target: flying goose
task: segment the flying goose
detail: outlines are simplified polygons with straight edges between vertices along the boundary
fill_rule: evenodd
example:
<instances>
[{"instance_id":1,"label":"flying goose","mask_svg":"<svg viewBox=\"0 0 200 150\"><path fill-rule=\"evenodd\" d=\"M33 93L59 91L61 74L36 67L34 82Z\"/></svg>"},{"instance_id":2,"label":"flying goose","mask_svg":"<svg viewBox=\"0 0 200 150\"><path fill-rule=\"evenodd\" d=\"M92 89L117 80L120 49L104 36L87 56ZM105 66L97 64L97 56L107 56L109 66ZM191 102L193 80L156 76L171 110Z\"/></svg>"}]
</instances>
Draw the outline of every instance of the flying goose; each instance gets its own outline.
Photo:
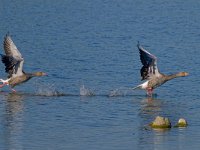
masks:
<instances>
[{"instance_id":1,"label":"flying goose","mask_svg":"<svg viewBox=\"0 0 200 150\"><path fill-rule=\"evenodd\" d=\"M179 77L184 77L189 75L189 73L185 72L181 72L174 74L170 75L166 75L159 72L159 70L157 66L157 58L142 47L138 41L138 45L137 46L139 50L140 54L140 59L143 66L142 67L140 71L141 75L141 80L146 80L145 82L139 85L132 89L143 89L147 91L147 95L150 96L152 96L153 92L153 90L166 82L172 79Z\"/></svg>"},{"instance_id":2,"label":"flying goose","mask_svg":"<svg viewBox=\"0 0 200 150\"><path fill-rule=\"evenodd\" d=\"M8 77L6 80L0 79L0 82L4 83L0 85L0 88L5 87L3 86L8 85L10 86L12 91L15 92L17 91L14 89L13 88L17 85L18 85L27 81L33 77L37 77L44 76L47 74L43 72L27 73L23 70L24 59L21 54L12 40L10 35L8 34L5 35L3 46L4 44L4 48L5 56L4 54L0 54L3 62L5 66L5 72L8 73Z\"/></svg>"}]
</instances>

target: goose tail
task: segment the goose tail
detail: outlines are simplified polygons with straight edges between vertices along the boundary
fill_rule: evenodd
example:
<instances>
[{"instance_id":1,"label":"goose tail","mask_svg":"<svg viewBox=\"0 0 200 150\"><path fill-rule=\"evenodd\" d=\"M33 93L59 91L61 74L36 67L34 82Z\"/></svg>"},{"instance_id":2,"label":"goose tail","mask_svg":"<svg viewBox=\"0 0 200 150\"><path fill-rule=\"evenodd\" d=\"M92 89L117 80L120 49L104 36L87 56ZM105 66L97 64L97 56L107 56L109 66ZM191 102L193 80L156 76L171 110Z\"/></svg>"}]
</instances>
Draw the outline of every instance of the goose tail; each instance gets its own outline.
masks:
<instances>
[{"instance_id":1,"label":"goose tail","mask_svg":"<svg viewBox=\"0 0 200 150\"><path fill-rule=\"evenodd\" d=\"M143 87L140 85L137 86L132 88L132 90L141 89Z\"/></svg>"},{"instance_id":2,"label":"goose tail","mask_svg":"<svg viewBox=\"0 0 200 150\"><path fill-rule=\"evenodd\" d=\"M131 89L134 89L132 90L139 89L146 89L148 86L148 82L150 81L147 81L143 83Z\"/></svg>"}]
</instances>

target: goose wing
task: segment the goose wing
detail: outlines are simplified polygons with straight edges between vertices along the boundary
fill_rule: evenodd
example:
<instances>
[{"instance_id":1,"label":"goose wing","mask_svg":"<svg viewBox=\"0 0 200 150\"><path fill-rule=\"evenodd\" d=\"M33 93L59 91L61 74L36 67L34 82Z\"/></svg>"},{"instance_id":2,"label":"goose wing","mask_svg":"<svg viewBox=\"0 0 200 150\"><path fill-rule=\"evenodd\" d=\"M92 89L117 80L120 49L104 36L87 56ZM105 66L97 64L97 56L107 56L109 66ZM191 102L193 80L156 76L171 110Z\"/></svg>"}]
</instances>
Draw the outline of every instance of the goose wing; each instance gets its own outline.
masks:
<instances>
[{"instance_id":1,"label":"goose wing","mask_svg":"<svg viewBox=\"0 0 200 150\"><path fill-rule=\"evenodd\" d=\"M3 42L5 55L2 55L1 53L2 59L3 64L4 62L5 68L5 72L9 74L8 76L9 78L15 76L19 76L23 74L23 66L24 60L21 54L14 43L9 35L7 34L4 39L4 44Z\"/></svg>"},{"instance_id":2,"label":"goose wing","mask_svg":"<svg viewBox=\"0 0 200 150\"><path fill-rule=\"evenodd\" d=\"M140 54L140 59L143 66L142 67L140 71L142 79L140 80L150 79L156 76L160 76L161 74L159 72L157 65L157 58L142 47L139 43L139 41L137 46L139 50Z\"/></svg>"}]
</instances>

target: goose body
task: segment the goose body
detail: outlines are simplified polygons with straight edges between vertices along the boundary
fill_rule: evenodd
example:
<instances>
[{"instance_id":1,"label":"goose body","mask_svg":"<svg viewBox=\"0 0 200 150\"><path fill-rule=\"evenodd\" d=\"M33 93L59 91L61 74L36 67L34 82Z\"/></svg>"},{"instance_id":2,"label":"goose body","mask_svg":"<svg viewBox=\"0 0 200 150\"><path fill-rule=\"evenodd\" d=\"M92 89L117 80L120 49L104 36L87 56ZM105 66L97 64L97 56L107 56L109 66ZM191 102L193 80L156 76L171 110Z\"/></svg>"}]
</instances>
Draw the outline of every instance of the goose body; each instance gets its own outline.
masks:
<instances>
[{"instance_id":1,"label":"goose body","mask_svg":"<svg viewBox=\"0 0 200 150\"><path fill-rule=\"evenodd\" d=\"M5 72L8 73L8 77L6 80L0 79L0 82L4 83L0 85L0 89L1 88L6 85L9 85L12 89L12 91L16 91L13 88L17 85L21 84L29 80L33 77L46 75L46 73L42 72L30 73L26 73L23 69L24 59L9 35L7 34L4 39L4 44L3 42L4 48L4 50L5 54L0 54L3 62L5 66Z\"/></svg>"},{"instance_id":2,"label":"goose body","mask_svg":"<svg viewBox=\"0 0 200 150\"><path fill-rule=\"evenodd\" d=\"M142 67L140 71L141 76L141 80L146 80L145 82L139 85L132 89L142 89L147 91L147 95L152 96L153 90L168 81L175 78L180 77L188 76L189 74L186 72L181 72L174 74L170 75L166 75L159 72L159 70L157 66L157 58L146 50L138 43L137 47L138 47L140 54L140 59L143 66Z\"/></svg>"}]
</instances>

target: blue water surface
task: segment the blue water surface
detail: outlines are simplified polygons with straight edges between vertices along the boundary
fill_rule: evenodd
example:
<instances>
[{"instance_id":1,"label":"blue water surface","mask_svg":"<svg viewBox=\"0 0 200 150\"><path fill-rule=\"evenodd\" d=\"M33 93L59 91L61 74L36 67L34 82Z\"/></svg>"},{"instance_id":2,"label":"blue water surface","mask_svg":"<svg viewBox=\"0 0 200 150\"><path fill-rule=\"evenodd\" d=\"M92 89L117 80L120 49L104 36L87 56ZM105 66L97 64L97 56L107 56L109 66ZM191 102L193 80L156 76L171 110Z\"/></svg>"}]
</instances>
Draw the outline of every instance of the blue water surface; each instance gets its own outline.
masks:
<instances>
[{"instance_id":1,"label":"blue water surface","mask_svg":"<svg viewBox=\"0 0 200 150\"><path fill-rule=\"evenodd\" d=\"M47 73L48 77L35 78L24 84L15 88L18 93L11 93L8 87L3 88L0 94L0 150L19 150L23 149L36 150L60 150L64 149L77 150L90 149L108 150L157 149L161 150L186 149L200 149L200 102L199 98L200 50L200 2L196 0L185 1L177 0L172 1L150 0L146 1L136 0L36 0L32 1L22 0L1 0L0 11L0 41L3 41L5 34L9 32L25 60L24 68L25 72L43 71ZM140 70L141 66L137 44L139 40L141 44L158 58L158 66L161 72L168 74L184 71L189 72L189 76L171 81L155 90L156 96L149 98L145 96L145 91L133 91L129 89L140 84ZM158 115L168 117L174 126L180 117L186 118L189 124L188 128L173 128L169 130L153 130L146 127ZM4 65L0 62L0 77L5 79L7 75L4 71ZM0 51L3 53L3 43Z\"/></svg>"}]
</instances>

